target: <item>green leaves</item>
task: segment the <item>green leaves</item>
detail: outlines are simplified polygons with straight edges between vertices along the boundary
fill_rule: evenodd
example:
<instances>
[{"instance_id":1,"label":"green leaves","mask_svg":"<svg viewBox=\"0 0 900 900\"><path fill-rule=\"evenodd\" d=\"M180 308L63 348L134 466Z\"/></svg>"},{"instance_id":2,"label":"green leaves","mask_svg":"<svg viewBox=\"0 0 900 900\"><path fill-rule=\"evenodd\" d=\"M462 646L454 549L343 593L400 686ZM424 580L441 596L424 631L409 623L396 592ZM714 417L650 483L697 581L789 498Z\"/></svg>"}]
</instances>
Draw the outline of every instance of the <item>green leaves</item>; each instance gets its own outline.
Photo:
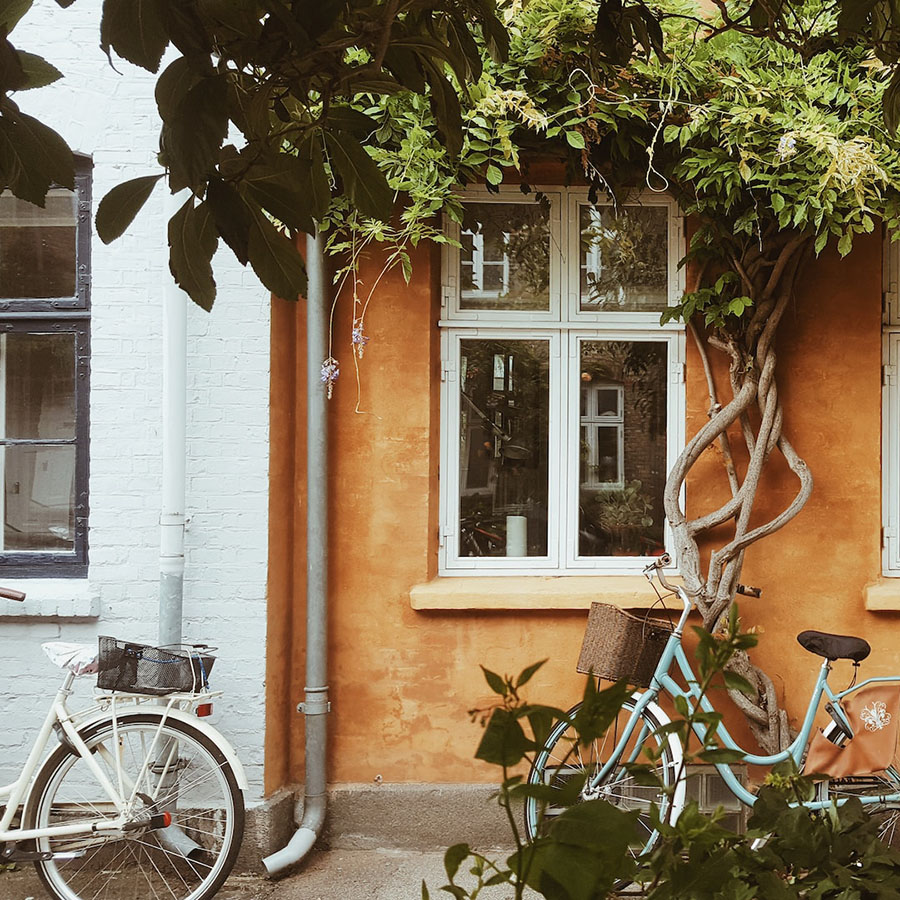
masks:
<instances>
[{"instance_id":1,"label":"green leaves","mask_svg":"<svg viewBox=\"0 0 900 900\"><path fill-rule=\"evenodd\" d=\"M299 253L293 243L277 231L261 212L253 210L249 233L248 250L249 262L254 271L267 289L277 296L287 300L295 300L306 292L306 271Z\"/></svg>"},{"instance_id":2,"label":"green leaves","mask_svg":"<svg viewBox=\"0 0 900 900\"><path fill-rule=\"evenodd\" d=\"M347 132L334 131L326 133L326 141L333 165L341 178L344 190L354 205L362 215L386 222L390 217L393 204L393 193L384 175L378 168L370 156L355 137Z\"/></svg>"},{"instance_id":3,"label":"green leaves","mask_svg":"<svg viewBox=\"0 0 900 900\"><path fill-rule=\"evenodd\" d=\"M170 221L168 227L168 236L170 248L170 269L177 284L199 305L207 311L211 310L215 297L215 283L210 262L217 245L217 236L208 205L204 203L194 206L194 198L190 197Z\"/></svg>"},{"instance_id":4,"label":"green leaves","mask_svg":"<svg viewBox=\"0 0 900 900\"><path fill-rule=\"evenodd\" d=\"M112 49L122 58L152 72L156 72L169 40L164 21L166 0L104 0L101 24L101 47L108 55Z\"/></svg>"},{"instance_id":5,"label":"green leaves","mask_svg":"<svg viewBox=\"0 0 900 900\"><path fill-rule=\"evenodd\" d=\"M99 203L96 215L97 234L106 245L124 233L151 194L157 182L164 176L160 174L140 177L118 185L109 191Z\"/></svg>"},{"instance_id":6,"label":"green leaves","mask_svg":"<svg viewBox=\"0 0 900 900\"><path fill-rule=\"evenodd\" d=\"M18 112L11 116L5 115L0 116L0 188L7 187L18 197L43 208L48 188L54 183L70 189L74 189L74 159L68 145L57 133L36 119Z\"/></svg>"}]
</instances>

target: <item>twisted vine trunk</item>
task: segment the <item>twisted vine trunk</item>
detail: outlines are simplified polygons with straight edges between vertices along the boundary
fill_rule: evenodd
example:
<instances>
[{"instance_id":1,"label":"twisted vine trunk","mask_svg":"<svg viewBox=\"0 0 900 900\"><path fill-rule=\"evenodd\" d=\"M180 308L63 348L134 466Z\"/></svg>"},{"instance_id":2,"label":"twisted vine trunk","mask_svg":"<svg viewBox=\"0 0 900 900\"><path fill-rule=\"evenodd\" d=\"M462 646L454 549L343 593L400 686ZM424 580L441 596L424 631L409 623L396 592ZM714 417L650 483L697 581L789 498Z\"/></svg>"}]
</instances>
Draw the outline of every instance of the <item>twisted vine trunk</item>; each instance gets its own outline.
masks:
<instances>
[{"instance_id":1,"label":"twisted vine trunk","mask_svg":"<svg viewBox=\"0 0 900 900\"><path fill-rule=\"evenodd\" d=\"M783 432L783 410L775 378L776 364L774 338L810 247L811 237L793 232L774 232L731 252L730 265L741 280L742 290L754 303L741 318L728 316L729 326L715 329L703 337L692 323L689 327L703 358L710 398L708 421L687 444L668 477L664 498L666 513L673 531L681 569L687 589L694 593L705 627L712 630L734 602L746 548L786 525L804 506L812 490L812 475ZM744 653L735 658L730 667L756 687L755 698L733 691L730 695L746 716L763 752L774 753L792 740L786 713L780 708L773 683ZM681 504L681 490L689 471L704 451L715 444L720 447L732 497L717 509L689 520ZM766 522L751 527L750 520L763 472L772 455L779 452L798 479L796 494L786 508ZM710 346L728 355L731 399L719 402L707 350ZM704 573L698 541L709 531L731 522L728 542L713 548ZM739 473L732 454L730 428L737 425L749 458L744 471ZM705 273L697 275L700 288Z\"/></svg>"}]
</instances>

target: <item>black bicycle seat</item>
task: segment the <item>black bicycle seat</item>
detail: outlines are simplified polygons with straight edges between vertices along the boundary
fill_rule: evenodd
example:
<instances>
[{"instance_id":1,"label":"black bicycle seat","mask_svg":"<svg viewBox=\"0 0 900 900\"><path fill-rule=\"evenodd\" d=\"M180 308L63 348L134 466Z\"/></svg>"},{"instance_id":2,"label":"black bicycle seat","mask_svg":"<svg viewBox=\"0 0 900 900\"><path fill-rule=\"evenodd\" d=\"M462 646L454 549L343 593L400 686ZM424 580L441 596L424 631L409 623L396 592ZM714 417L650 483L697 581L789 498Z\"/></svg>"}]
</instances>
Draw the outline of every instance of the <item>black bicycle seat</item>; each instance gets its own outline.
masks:
<instances>
[{"instance_id":1,"label":"black bicycle seat","mask_svg":"<svg viewBox=\"0 0 900 900\"><path fill-rule=\"evenodd\" d=\"M803 648L810 652L832 661L838 659L848 659L858 663L869 656L871 648L867 641L858 637L832 634L808 630L798 634L797 639Z\"/></svg>"}]
</instances>

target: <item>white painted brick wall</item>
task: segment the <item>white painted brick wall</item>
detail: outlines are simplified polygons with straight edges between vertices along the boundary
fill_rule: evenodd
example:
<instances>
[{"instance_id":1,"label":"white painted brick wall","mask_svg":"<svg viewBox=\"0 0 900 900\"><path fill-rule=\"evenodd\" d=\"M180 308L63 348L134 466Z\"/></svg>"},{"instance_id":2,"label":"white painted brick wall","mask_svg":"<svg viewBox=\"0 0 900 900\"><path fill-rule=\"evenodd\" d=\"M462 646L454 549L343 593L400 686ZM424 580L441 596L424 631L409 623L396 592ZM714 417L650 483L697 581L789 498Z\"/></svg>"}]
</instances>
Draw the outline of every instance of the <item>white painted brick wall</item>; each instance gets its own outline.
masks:
<instances>
[{"instance_id":1,"label":"white painted brick wall","mask_svg":"<svg viewBox=\"0 0 900 900\"><path fill-rule=\"evenodd\" d=\"M161 436L161 332L163 283L168 274L165 241L164 188L161 184L127 233L108 247L95 238L92 249L92 312L90 566L88 580L28 580L17 585L29 591L28 618L8 618L22 609L0 601L0 717L0 783L24 756L26 732L41 720L41 704L58 683L57 673L37 647L43 640L91 641L104 632L131 639L156 640L157 626ZM227 691L212 719L234 743L251 783L251 803L262 795L267 542L268 384L269 301L266 291L225 252L215 258L218 300L211 316L192 306L189 313L187 508L190 521L186 535L185 636L220 647L213 686ZM17 96L22 107L59 131L76 151L92 156L94 206L118 182L155 171L158 125L153 92L156 78L122 61L112 70L99 47L100 0L81 0L65 11L52 0L39 0L13 34L15 45L42 55L64 72L65 79L49 88Z\"/></svg>"}]
</instances>

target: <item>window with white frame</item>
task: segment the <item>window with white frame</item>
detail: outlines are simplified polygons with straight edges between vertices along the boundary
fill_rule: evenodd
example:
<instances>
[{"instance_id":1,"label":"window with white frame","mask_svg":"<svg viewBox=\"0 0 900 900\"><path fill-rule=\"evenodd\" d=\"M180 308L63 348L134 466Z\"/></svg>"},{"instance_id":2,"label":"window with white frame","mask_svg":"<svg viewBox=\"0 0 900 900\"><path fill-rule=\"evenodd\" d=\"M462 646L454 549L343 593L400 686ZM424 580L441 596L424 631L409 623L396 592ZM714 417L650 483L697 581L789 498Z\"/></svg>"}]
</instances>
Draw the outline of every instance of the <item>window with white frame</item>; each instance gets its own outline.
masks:
<instances>
[{"instance_id":1,"label":"window with white frame","mask_svg":"<svg viewBox=\"0 0 900 900\"><path fill-rule=\"evenodd\" d=\"M443 260L442 359L441 572L552 573L593 571L634 572L669 545L662 500L666 474L684 440L683 329L675 325L659 326L660 313L679 298L683 289L677 262L683 255L682 221L672 201L654 194L629 205L590 204L586 191L554 189L530 195L473 191L466 195L461 222L448 222Z\"/></svg>"}]
</instances>

